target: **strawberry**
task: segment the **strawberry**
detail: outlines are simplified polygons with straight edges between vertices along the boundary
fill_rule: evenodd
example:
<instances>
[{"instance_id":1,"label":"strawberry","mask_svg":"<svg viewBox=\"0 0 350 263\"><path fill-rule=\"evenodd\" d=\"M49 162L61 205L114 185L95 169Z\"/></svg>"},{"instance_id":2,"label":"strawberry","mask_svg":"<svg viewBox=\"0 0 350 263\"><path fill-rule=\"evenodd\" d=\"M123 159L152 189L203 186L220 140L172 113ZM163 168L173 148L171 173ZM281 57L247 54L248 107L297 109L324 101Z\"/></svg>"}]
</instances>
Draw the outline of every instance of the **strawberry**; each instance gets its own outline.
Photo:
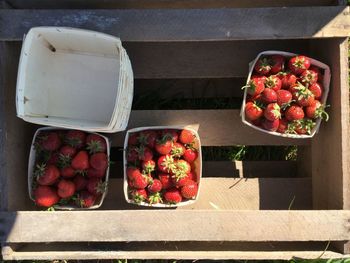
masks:
<instances>
[{"instance_id":1,"label":"strawberry","mask_svg":"<svg viewBox=\"0 0 350 263\"><path fill-rule=\"evenodd\" d=\"M269 88L275 90L273 91L277 91L280 90L282 86L282 82L280 78L275 75L272 75L268 77L265 81L265 83L264 83L266 88Z\"/></svg>"},{"instance_id":2,"label":"strawberry","mask_svg":"<svg viewBox=\"0 0 350 263\"><path fill-rule=\"evenodd\" d=\"M128 141L128 145L131 145L136 146L138 143L138 138L139 134L137 133L131 133L129 136Z\"/></svg>"},{"instance_id":3,"label":"strawberry","mask_svg":"<svg viewBox=\"0 0 350 263\"><path fill-rule=\"evenodd\" d=\"M60 181L57 186L58 190L57 191L58 195L62 198L69 198L74 195L76 188L75 190L75 185L72 181L63 179L63 180Z\"/></svg>"},{"instance_id":4,"label":"strawberry","mask_svg":"<svg viewBox=\"0 0 350 263\"><path fill-rule=\"evenodd\" d=\"M164 189L168 189L172 187L173 187L173 183L171 178L169 174L162 173L158 175L158 177L160 181L162 184L162 188Z\"/></svg>"},{"instance_id":5,"label":"strawberry","mask_svg":"<svg viewBox=\"0 0 350 263\"><path fill-rule=\"evenodd\" d=\"M150 161L143 161L142 163L142 167L143 171L144 171L148 174L152 173L154 170L155 172L156 164L153 160L148 160Z\"/></svg>"},{"instance_id":6,"label":"strawberry","mask_svg":"<svg viewBox=\"0 0 350 263\"><path fill-rule=\"evenodd\" d=\"M281 73L283 74L279 74L280 79L281 77L282 87L284 89L288 89L292 86L297 82L297 78L294 74L290 73Z\"/></svg>"},{"instance_id":7,"label":"strawberry","mask_svg":"<svg viewBox=\"0 0 350 263\"><path fill-rule=\"evenodd\" d=\"M198 187L197 183L191 180L188 180L185 185L181 188L181 194L184 198L189 199L194 199L196 196L198 191Z\"/></svg>"},{"instance_id":8,"label":"strawberry","mask_svg":"<svg viewBox=\"0 0 350 263\"><path fill-rule=\"evenodd\" d=\"M260 75L267 75L270 71L272 66L272 62L269 58L265 57L259 59L258 60L255 64L254 67L255 72Z\"/></svg>"},{"instance_id":9,"label":"strawberry","mask_svg":"<svg viewBox=\"0 0 350 263\"><path fill-rule=\"evenodd\" d=\"M67 166L67 167L62 168L60 171L61 176L65 178L71 178L75 176L75 171L71 166Z\"/></svg>"},{"instance_id":10,"label":"strawberry","mask_svg":"<svg viewBox=\"0 0 350 263\"><path fill-rule=\"evenodd\" d=\"M59 151L59 154L65 156L72 158L76 153L76 149L68 145L64 145L66 146L61 147Z\"/></svg>"},{"instance_id":11,"label":"strawberry","mask_svg":"<svg viewBox=\"0 0 350 263\"><path fill-rule=\"evenodd\" d=\"M154 148L157 136L157 133L155 131L151 130L145 130L147 131L142 131L139 133L138 140L140 144L146 146L150 148Z\"/></svg>"},{"instance_id":12,"label":"strawberry","mask_svg":"<svg viewBox=\"0 0 350 263\"><path fill-rule=\"evenodd\" d=\"M247 93L252 96L255 96L263 92L263 91L265 87L264 83L264 79L262 78L251 78L251 79L247 84L247 85L242 88L247 88Z\"/></svg>"},{"instance_id":13,"label":"strawberry","mask_svg":"<svg viewBox=\"0 0 350 263\"><path fill-rule=\"evenodd\" d=\"M127 170L127 177L132 180L137 176L142 175L140 169L130 166L132 167L128 167Z\"/></svg>"},{"instance_id":14,"label":"strawberry","mask_svg":"<svg viewBox=\"0 0 350 263\"><path fill-rule=\"evenodd\" d=\"M196 137L194 133L192 131L185 129L181 130L181 131L179 139L181 143L185 144L189 144L193 143Z\"/></svg>"},{"instance_id":15,"label":"strawberry","mask_svg":"<svg viewBox=\"0 0 350 263\"><path fill-rule=\"evenodd\" d=\"M55 189L49 186L43 186L39 185L34 191L34 194L35 202L37 206L46 207L50 207L54 205L59 202L59 198L60 199L55 190Z\"/></svg>"},{"instance_id":16,"label":"strawberry","mask_svg":"<svg viewBox=\"0 0 350 263\"><path fill-rule=\"evenodd\" d=\"M300 78L302 83L305 84L311 85L317 82L318 78L318 73L312 70L306 70L302 72Z\"/></svg>"},{"instance_id":17,"label":"strawberry","mask_svg":"<svg viewBox=\"0 0 350 263\"><path fill-rule=\"evenodd\" d=\"M176 130L172 129L165 129L167 130L163 130L161 133L162 137L166 136L170 137L173 142L177 142L179 137L178 132Z\"/></svg>"},{"instance_id":18,"label":"strawberry","mask_svg":"<svg viewBox=\"0 0 350 263\"><path fill-rule=\"evenodd\" d=\"M289 107L288 107L285 113L285 116L288 121L300 120L304 118L304 112L302 108L298 106L294 105L293 105Z\"/></svg>"},{"instance_id":19,"label":"strawberry","mask_svg":"<svg viewBox=\"0 0 350 263\"><path fill-rule=\"evenodd\" d=\"M90 134L86 137L86 141L87 149L89 152L91 154L100 152L105 153L107 149L107 147L106 140L102 137L96 134Z\"/></svg>"},{"instance_id":20,"label":"strawberry","mask_svg":"<svg viewBox=\"0 0 350 263\"><path fill-rule=\"evenodd\" d=\"M105 189L105 185L100 178L93 177L88 179L87 185L86 187L88 191L92 194L96 196L101 194L104 193Z\"/></svg>"},{"instance_id":21,"label":"strawberry","mask_svg":"<svg viewBox=\"0 0 350 263\"><path fill-rule=\"evenodd\" d=\"M75 148L79 149L81 148L85 145L86 135L83 131L75 130L71 130L67 132L65 138L65 142L69 145Z\"/></svg>"},{"instance_id":22,"label":"strawberry","mask_svg":"<svg viewBox=\"0 0 350 263\"><path fill-rule=\"evenodd\" d=\"M144 161L149 161L153 159L153 153L151 149L142 145L140 147L136 149L137 151L139 160Z\"/></svg>"},{"instance_id":23,"label":"strawberry","mask_svg":"<svg viewBox=\"0 0 350 263\"><path fill-rule=\"evenodd\" d=\"M154 204L163 203L163 202L162 198L161 193L157 192L158 193L154 193L150 195L149 194L148 201L150 204Z\"/></svg>"},{"instance_id":24,"label":"strawberry","mask_svg":"<svg viewBox=\"0 0 350 263\"><path fill-rule=\"evenodd\" d=\"M181 159L176 161L176 168L171 172L173 172L173 176L175 179L177 181L188 176L186 175L191 172L191 165L186 161Z\"/></svg>"},{"instance_id":25,"label":"strawberry","mask_svg":"<svg viewBox=\"0 0 350 263\"><path fill-rule=\"evenodd\" d=\"M252 102L258 105L259 103L263 103L262 96L261 92L260 94L259 94L255 96L253 96L247 95L246 103L251 102Z\"/></svg>"},{"instance_id":26,"label":"strawberry","mask_svg":"<svg viewBox=\"0 0 350 263\"><path fill-rule=\"evenodd\" d=\"M289 60L288 65L289 68L294 74L299 75L305 70L309 69L310 65L311 65L310 60L310 59L304 56L297 56L293 57Z\"/></svg>"},{"instance_id":27,"label":"strawberry","mask_svg":"<svg viewBox=\"0 0 350 263\"><path fill-rule=\"evenodd\" d=\"M80 191L86 188L88 181L85 177L80 174L78 174L74 177L73 181L75 185L76 191Z\"/></svg>"},{"instance_id":28,"label":"strawberry","mask_svg":"<svg viewBox=\"0 0 350 263\"><path fill-rule=\"evenodd\" d=\"M268 103L273 103L277 101L277 95L276 91L270 88L265 88L263 92L262 93L262 99L265 103L270 104Z\"/></svg>"},{"instance_id":29,"label":"strawberry","mask_svg":"<svg viewBox=\"0 0 350 263\"><path fill-rule=\"evenodd\" d=\"M168 203L172 204L176 204L182 201L182 197L180 192L179 190L175 188L170 188L172 189L168 189L164 194L164 198Z\"/></svg>"},{"instance_id":30,"label":"strawberry","mask_svg":"<svg viewBox=\"0 0 350 263\"><path fill-rule=\"evenodd\" d=\"M180 143L174 142L176 143L173 143L171 150L171 155L175 157L175 158L179 158L184 155L186 148Z\"/></svg>"},{"instance_id":31,"label":"strawberry","mask_svg":"<svg viewBox=\"0 0 350 263\"><path fill-rule=\"evenodd\" d=\"M286 119L282 118L281 120L280 118L279 125L277 131L277 132L282 133L286 133L286 132L288 129L288 121Z\"/></svg>"},{"instance_id":32,"label":"strawberry","mask_svg":"<svg viewBox=\"0 0 350 263\"><path fill-rule=\"evenodd\" d=\"M277 131L277 128L278 130L280 120L278 119L276 119L272 121L266 120L268 119L263 119L262 122L262 126L265 130L272 131L272 132Z\"/></svg>"},{"instance_id":33,"label":"strawberry","mask_svg":"<svg viewBox=\"0 0 350 263\"><path fill-rule=\"evenodd\" d=\"M90 177L102 178L106 175L106 171L105 169L99 170L95 169L91 167L87 170L87 177L92 178Z\"/></svg>"},{"instance_id":34,"label":"strawberry","mask_svg":"<svg viewBox=\"0 0 350 263\"><path fill-rule=\"evenodd\" d=\"M282 108L284 108L290 104L292 100L292 94L291 92L287 90L282 89L277 91L277 104Z\"/></svg>"},{"instance_id":35,"label":"strawberry","mask_svg":"<svg viewBox=\"0 0 350 263\"><path fill-rule=\"evenodd\" d=\"M197 181L197 177L194 171L193 172L193 168L191 172L187 174L187 176L190 180Z\"/></svg>"},{"instance_id":36,"label":"strawberry","mask_svg":"<svg viewBox=\"0 0 350 263\"><path fill-rule=\"evenodd\" d=\"M157 166L159 171L165 173L169 173L175 170L176 167L175 162L172 156L170 155L162 155L164 156L160 156L157 162Z\"/></svg>"},{"instance_id":37,"label":"strawberry","mask_svg":"<svg viewBox=\"0 0 350 263\"><path fill-rule=\"evenodd\" d=\"M59 170L56 166L52 165L48 165L42 164L43 165L38 165L37 164L36 169L34 172L34 176L39 184L48 186L49 185L53 185L57 180L60 176L60 174Z\"/></svg>"},{"instance_id":38,"label":"strawberry","mask_svg":"<svg viewBox=\"0 0 350 263\"><path fill-rule=\"evenodd\" d=\"M58 150L61 145L61 141L57 132L44 132L46 133L41 133L38 137L39 141L40 139L40 144L43 149L47 151L54 151Z\"/></svg>"},{"instance_id":39,"label":"strawberry","mask_svg":"<svg viewBox=\"0 0 350 263\"><path fill-rule=\"evenodd\" d=\"M309 85L309 90L314 94L315 98L315 99L320 100L322 96L323 87L322 86L320 83L313 83L310 87Z\"/></svg>"},{"instance_id":40,"label":"strawberry","mask_svg":"<svg viewBox=\"0 0 350 263\"><path fill-rule=\"evenodd\" d=\"M136 162L139 158L138 152L138 148L133 146L132 146L127 149L127 158L126 156L127 161L132 163Z\"/></svg>"},{"instance_id":41,"label":"strawberry","mask_svg":"<svg viewBox=\"0 0 350 263\"><path fill-rule=\"evenodd\" d=\"M142 175L136 175L131 179L130 179L132 183L132 186L137 189L143 189L147 187L148 183L148 177L146 175L140 174Z\"/></svg>"},{"instance_id":42,"label":"strawberry","mask_svg":"<svg viewBox=\"0 0 350 263\"><path fill-rule=\"evenodd\" d=\"M323 75L320 68L316 67L318 66L311 65L309 69L312 70L317 73L319 83L320 82L324 81L323 80Z\"/></svg>"},{"instance_id":43,"label":"strawberry","mask_svg":"<svg viewBox=\"0 0 350 263\"><path fill-rule=\"evenodd\" d=\"M57 152L50 152L49 158L47 162L47 164L58 165L59 161L59 153Z\"/></svg>"},{"instance_id":44,"label":"strawberry","mask_svg":"<svg viewBox=\"0 0 350 263\"><path fill-rule=\"evenodd\" d=\"M264 112L264 115L267 120L273 121L281 118L281 114L279 105L276 103L272 103L268 104Z\"/></svg>"},{"instance_id":45,"label":"strawberry","mask_svg":"<svg viewBox=\"0 0 350 263\"><path fill-rule=\"evenodd\" d=\"M76 156L72 159L71 165L74 169L82 171L88 169L90 165L89 164L89 157L87 152L85 151L79 151Z\"/></svg>"},{"instance_id":46,"label":"strawberry","mask_svg":"<svg viewBox=\"0 0 350 263\"><path fill-rule=\"evenodd\" d=\"M89 160L91 167L97 170L104 171L107 169L108 165L108 158L106 154L101 152L97 153L96 153L92 155L91 155Z\"/></svg>"},{"instance_id":47,"label":"strawberry","mask_svg":"<svg viewBox=\"0 0 350 263\"><path fill-rule=\"evenodd\" d=\"M140 203L146 200L147 200L148 196L147 191L144 189L134 189L130 191L130 194L131 198L134 202L139 204Z\"/></svg>"},{"instance_id":48,"label":"strawberry","mask_svg":"<svg viewBox=\"0 0 350 263\"><path fill-rule=\"evenodd\" d=\"M314 100L314 96L312 92L306 87L299 82L298 83L292 86L289 90L292 94L293 99L301 106L304 107L308 106L312 104Z\"/></svg>"},{"instance_id":49,"label":"strawberry","mask_svg":"<svg viewBox=\"0 0 350 263\"><path fill-rule=\"evenodd\" d=\"M155 150L161 155L165 155L170 153L172 149L173 145L173 141L172 141L171 137L167 136L163 136L160 140L156 140L155 146Z\"/></svg>"},{"instance_id":50,"label":"strawberry","mask_svg":"<svg viewBox=\"0 0 350 263\"><path fill-rule=\"evenodd\" d=\"M96 196L85 190L84 190L80 192L78 199L78 204L79 206L84 208L88 208L94 205L96 200Z\"/></svg>"},{"instance_id":51,"label":"strawberry","mask_svg":"<svg viewBox=\"0 0 350 263\"><path fill-rule=\"evenodd\" d=\"M263 114L263 110L256 104L258 103L248 102L247 102L245 106L245 116L250 120L256 120L260 118Z\"/></svg>"},{"instance_id":52,"label":"strawberry","mask_svg":"<svg viewBox=\"0 0 350 263\"><path fill-rule=\"evenodd\" d=\"M271 69L269 73L274 74L276 74L284 70L285 59L286 58L281 55L272 55L270 59L271 63Z\"/></svg>"},{"instance_id":53,"label":"strawberry","mask_svg":"<svg viewBox=\"0 0 350 263\"><path fill-rule=\"evenodd\" d=\"M295 133L300 134L311 134L311 132L315 125L315 124L316 123L309 119L301 119L303 120L298 120L293 122L291 125L290 129L294 128Z\"/></svg>"},{"instance_id":54,"label":"strawberry","mask_svg":"<svg viewBox=\"0 0 350 263\"><path fill-rule=\"evenodd\" d=\"M186 149L183 156L184 160L188 162L188 163L192 163L197 159L198 155L198 151L195 149L189 148L187 149Z\"/></svg>"},{"instance_id":55,"label":"strawberry","mask_svg":"<svg viewBox=\"0 0 350 263\"><path fill-rule=\"evenodd\" d=\"M320 101L316 100L315 100L313 104L305 108L305 113L306 117L312 119L321 118L325 120L326 121L328 121L329 117L329 116L325 110L325 105L322 105Z\"/></svg>"},{"instance_id":56,"label":"strawberry","mask_svg":"<svg viewBox=\"0 0 350 263\"><path fill-rule=\"evenodd\" d=\"M162 185L161 181L157 179L153 179L148 186L148 188L147 186L149 192L152 193L160 192L162 189Z\"/></svg>"},{"instance_id":57,"label":"strawberry","mask_svg":"<svg viewBox=\"0 0 350 263\"><path fill-rule=\"evenodd\" d=\"M173 185L175 185L176 188L180 188L186 184L189 180L193 180L191 179L193 176L191 172L187 174L186 173L185 177L178 179L176 177L172 177Z\"/></svg>"}]
</instances>

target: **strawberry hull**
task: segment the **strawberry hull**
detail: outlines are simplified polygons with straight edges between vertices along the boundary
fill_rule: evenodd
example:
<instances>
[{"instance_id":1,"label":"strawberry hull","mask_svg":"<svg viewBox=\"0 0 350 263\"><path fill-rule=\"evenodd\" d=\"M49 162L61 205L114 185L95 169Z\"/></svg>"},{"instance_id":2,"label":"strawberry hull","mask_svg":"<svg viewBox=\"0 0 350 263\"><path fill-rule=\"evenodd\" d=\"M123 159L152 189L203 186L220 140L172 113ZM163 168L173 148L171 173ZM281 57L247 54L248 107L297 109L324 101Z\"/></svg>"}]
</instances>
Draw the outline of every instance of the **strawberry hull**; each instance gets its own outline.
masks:
<instances>
[{"instance_id":1,"label":"strawberry hull","mask_svg":"<svg viewBox=\"0 0 350 263\"><path fill-rule=\"evenodd\" d=\"M28 167L28 188L29 196L31 200L35 201L33 190L33 181L34 179L33 174L35 167L35 163L37 152L34 146L35 142L40 132L49 131L68 131L68 129L49 127L45 127L43 128L39 128L35 133L32 141L29 158ZM102 204L107 193L109 176L109 165L106 170L104 179L105 185L105 189L104 193L97 198L93 206L87 208L83 208L78 206L72 205L55 205L54 208L58 210L88 210L95 209L99 208ZM86 132L88 134L95 134L101 137L105 140L107 146L106 151L108 158L108 162L110 157L110 142L108 138L98 133Z\"/></svg>"},{"instance_id":2,"label":"strawberry hull","mask_svg":"<svg viewBox=\"0 0 350 263\"><path fill-rule=\"evenodd\" d=\"M313 137L318 131L322 120L319 117L316 121L316 126L312 129L310 134L284 134L277 132L269 131L257 126L253 124L246 118L245 113L246 101L248 97L247 89L246 88L244 95L240 114L242 122L247 125L255 129L265 133L277 136L283 137L300 139ZM329 66L321 62L316 60L309 57L312 66L316 66L324 71L324 75L321 83L324 88L322 96L320 100L322 104L326 104L327 99L328 95L331 75ZM261 56L282 55L288 59L292 57L297 56L297 54L287 52L277 51L265 51L258 54L256 58L251 62L249 64L249 72L247 82L248 84L254 72L254 66Z\"/></svg>"},{"instance_id":3,"label":"strawberry hull","mask_svg":"<svg viewBox=\"0 0 350 263\"><path fill-rule=\"evenodd\" d=\"M199 136L196 130L188 126L154 126L152 127L145 127L135 128L127 131L124 143L124 158L123 156L124 162L124 194L126 202L142 206L161 208L177 207L182 206L189 205L195 203L199 196L200 186L200 182L202 174L202 163L201 144ZM159 203L155 204L151 204L143 201L139 203L134 202L136 201L131 200L128 193L130 189L129 190L127 175L127 152L129 137L133 134L137 132L149 130L155 130L161 131L167 129L181 130L184 129L192 131L195 135L196 138L194 142L194 146L198 151L198 156L191 166L192 171L194 171L197 177L196 181L198 184L198 191L195 199L183 200L181 202L174 204Z\"/></svg>"}]
</instances>

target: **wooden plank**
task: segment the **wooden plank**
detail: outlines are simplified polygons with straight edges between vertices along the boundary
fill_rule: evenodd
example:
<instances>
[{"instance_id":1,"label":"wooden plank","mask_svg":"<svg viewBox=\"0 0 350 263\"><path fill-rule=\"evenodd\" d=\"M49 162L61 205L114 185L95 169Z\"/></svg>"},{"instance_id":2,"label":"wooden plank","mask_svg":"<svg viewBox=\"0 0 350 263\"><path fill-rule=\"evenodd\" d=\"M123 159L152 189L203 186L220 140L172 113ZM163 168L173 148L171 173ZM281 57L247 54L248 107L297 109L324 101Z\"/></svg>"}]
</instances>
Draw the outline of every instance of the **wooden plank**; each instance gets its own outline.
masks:
<instances>
[{"instance_id":1,"label":"wooden plank","mask_svg":"<svg viewBox=\"0 0 350 263\"><path fill-rule=\"evenodd\" d=\"M221 146L244 145L307 145L311 141L307 139L296 139L286 138L265 134L250 127L243 124L239 115L239 110L137 110L132 111L129 121L128 129L136 127L161 126L172 125L190 125L194 127L199 127L199 135L201 139L202 146ZM112 134L108 137L112 139L112 146L124 146L125 133L120 133Z\"/></svg>"},{"instance_id":2,"label":"wooden plank","mask_svg":"<svg viewBox=\"0 0 350 263\"><path fill-rule=\"evenodd\" d=\"M1 226L7 230L7 235L2 235L0 241L12 243L43 242L84 242L149 241L265 241L328 241L345 240L349 239L350 223L350 211L329 210L309 211L251 211L247 210L229 211L185 210L155 210L151 211L139 210L128 211L120 210L111 211L53 212L1 212L0 217L4 218L6 223ZM142 225L137 219L142 218ZM62 224L62 222L69 222L69 224ZM157 218L157 224L153 224Z\"/></svg>"},{"instance_id":3,"label":"wooden plank","mask_svg":"<svg viewBox=\"0 0 350 263\"><path fill-rule=\"evenodd\" d=\"M289 206L294 210L298 209L301 210L312 209L311 186L311 178L217 178L202 178L199 198L194 204L182 207L178 207L177 210L270 210L288 210ZM111 179L109 183L109 191L107 196L101 209L106 210L146 209L144 207L139 207L125 202L123 191L123 183L122 179Z\"/></svg>"},{"instance_id":4,"label":"wooden plank","mask_svg":"<svg viewBox=\"0 0 350 263\"><path fill-rule=\"evenodd\" d=\"M265 8L209 9L189 9L109 10L18 10L0 10L0 40L22 40L23 35L32 27L39 26L65 26L89 29L103 32L113 35L120 36L123 41L192 41L215 40L242 40L265 39L282 39L324 37L336 37L349 36L350 19L349 8L340 6L331 6L327 7L309 7Z\"/></svg>"},{"instance_id":5,"label":"wooden plank","mask_svg":"<svg viewBox=\"0 0 350 263\"><path fill-rule=\"evenodd\" d=\"M7 0L6 2L10 3L14 8L21 9L53 9L57 8L66 9L95 9L104 8L109 9L113 8L120 9L128 9L135 8L139 9L162 8L227 8L258 7L275 7L298 6L319 6L336 5L335 1L329 0L282 0L278 1L270 0L261 0L257 1L253 0L247 0L243 1L239 0L176 0L177 1L169 0L106 0L102 1L96 0L60 0L59 2L48 0Z\"/></svg>"}]
</instances>

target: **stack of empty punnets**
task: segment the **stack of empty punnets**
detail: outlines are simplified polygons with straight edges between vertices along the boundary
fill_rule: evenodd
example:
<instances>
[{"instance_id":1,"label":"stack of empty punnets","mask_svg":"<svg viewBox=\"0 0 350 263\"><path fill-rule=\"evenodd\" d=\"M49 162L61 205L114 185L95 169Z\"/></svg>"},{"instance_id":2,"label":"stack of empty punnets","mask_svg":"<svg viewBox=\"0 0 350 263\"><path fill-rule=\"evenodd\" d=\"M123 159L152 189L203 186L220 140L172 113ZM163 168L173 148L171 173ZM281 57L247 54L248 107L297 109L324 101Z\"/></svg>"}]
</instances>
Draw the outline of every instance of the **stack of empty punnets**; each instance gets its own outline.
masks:
<instances>
[{"instance_id":1,"label":"stack of empty punnets","mask_svg":"<svg viewBox=\"0 0 350 263\"><path fill-rule=\"evenodd\" d=\"M18 117L26 121L38 124L65 128L108 133L125 130L128 122L133 96L133 74L130 61L126 52L118 38L101 33L78 29L50 27L39 27L31 29L25 37L21 54L18 74L16 104Z\"/></svg>"}]
</instances>

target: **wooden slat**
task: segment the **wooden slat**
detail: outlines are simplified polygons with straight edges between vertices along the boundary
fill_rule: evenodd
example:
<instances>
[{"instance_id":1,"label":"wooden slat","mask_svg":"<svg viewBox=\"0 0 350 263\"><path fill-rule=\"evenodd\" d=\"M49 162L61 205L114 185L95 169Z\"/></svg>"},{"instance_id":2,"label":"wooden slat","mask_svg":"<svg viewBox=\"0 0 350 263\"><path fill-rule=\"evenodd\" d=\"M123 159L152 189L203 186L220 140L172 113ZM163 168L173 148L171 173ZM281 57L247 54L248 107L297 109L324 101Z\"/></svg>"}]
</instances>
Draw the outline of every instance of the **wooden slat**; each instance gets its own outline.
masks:
<instances>
[{"instance_id":1,"label":"wooden slat","mask_svg":"<svg viewBox=\"0 0 350 263\"><path fill-rule=\"evenodd\" d=\"M177 210L199 210L203 209L208 210L260 210L288 210L289 206L294 210L312 209L311 186L311 178L247 178L202 178L199 198L194 204L177 208ZM123 192L123 183L122 179L111 179L109 185L109 191L107 196L101 209L108 210L141 209L147 209L147 207L141 207L126 203Z\"/></svg>"},{"instance_id":2,"label":"wooden slat","mask_svg":"<svg viewBox=\"0 0 350 263\"><path fill-rule=\"evenodd\" d=\"M332 6L328 7L314 7L264 8L218 9L190 9L124 10L17 10L13 9L0 10L0 40L20 40L29 28L37 26L64 26L84 28L103 32L118 36L124 41L165 41L222 40L283 39L296 38L333 37L349 36L349 28L350 24L348 7Z\"/></svg>"},{"instance_id":3,"label":"wooden slat","mask_svg":"<svg viewBox=\"0 0 350 263\"><path fill-rule=\"evenodd\" d=\"M129 121L128 129L136 127L161 126L172 125L191 125L199 128L198 132L201 139L202 146L221 146L244 145L302 145L309 144L311 140L305 139L290 139L271 135L263 133L243 124L239 115L239 110L142 110L132 111ZM109 135L112 141L112 146L124 146L125 133L124 132Z\"/></svg>"},{"instance_id":4,"label":"wooden slat","mask_svg":"<svg viewBox=\"0 0 350 263\"><path fill-rule=\"evenodd\" d=\"M314 211L233 211L183 210L124 211L94 211L72 212L18 212L14 213L6 212L0 213L0 217L6 220L2 226L10 231L6 235L2 235L0 240L6 242L20 243L35 242L83 242L88 241L93 242L104 241L108 242L121 241L240 241L312 241L345 240L349 239L350 223L350 211L322 210ZM70 222L65 224L61 222Z\"/></svg>"}]
</instances>

